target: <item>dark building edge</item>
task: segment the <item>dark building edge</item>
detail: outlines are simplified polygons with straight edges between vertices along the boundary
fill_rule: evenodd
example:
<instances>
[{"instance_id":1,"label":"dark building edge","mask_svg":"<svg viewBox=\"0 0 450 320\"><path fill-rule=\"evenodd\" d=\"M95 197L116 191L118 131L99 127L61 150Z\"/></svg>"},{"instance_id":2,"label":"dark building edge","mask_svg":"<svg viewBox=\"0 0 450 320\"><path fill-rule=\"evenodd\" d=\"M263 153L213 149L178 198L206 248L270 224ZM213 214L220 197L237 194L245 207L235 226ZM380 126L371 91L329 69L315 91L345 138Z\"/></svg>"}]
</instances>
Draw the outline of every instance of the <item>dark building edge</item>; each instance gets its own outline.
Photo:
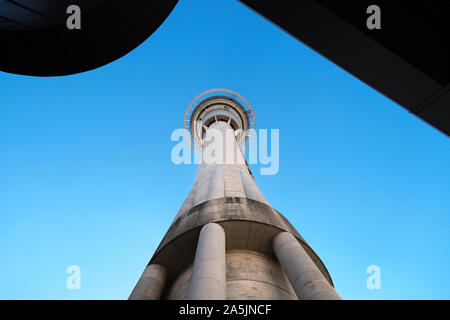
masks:
<instances>
[{"instance_id":1,"label":"dark building edge","mask_svg":"<svg viewBox=\"0 0 450 320\"><path fill-rule=\"evenodd\" d=\"M390 34L368 36L368 32L364 32L366 15L364 11L359 12L362 21L360 29L355 27L354 16L345 13L354 7L363 10L373 2L366 0L351 0L339 6L336 1L320 0L311 0L293 1L281 0L276 2L265 0L239 0L245 5L260 15L281 28L295 38L376 90L447 135L450 135L450 60L444 58L450 56L450 43L444 39L450 38L450 20L431 19L441 11L450 12L450 6L444 6L440 1L390 1L382 0L376 2L385 11L389 9L403 14L391 19L389 27L398 31L396 36L403 36L403 24L414 23L421 24L410 31L417 37L417 43L408 43L408 46L416 45L417 50L428 50L425 55L417 56L407 48L406 41L413 41L415 37L399 38L399 44L393 47L394 39L387 39ZM424 41L429 38L433 40L428 48L420 47ZM422 26L424 28L428 25L435 26L426 28L426 33L413 32ZM417 12L428 12L417 19Z\"/></svg>"},{"instance_id":2,"label":"dark building edge","mask_svg":"<svg viewBox=\"0 0 450 320\"><path fill-rule=\"evenodd\" d=\"M98 68L120 58L137 47L159 28L173 10L179 0L104 0L99 6L88 12L82 12L82 26L80 30L68 30L65 20L55 27L45 29L18 31L0 29L0 42L2 46L0 53L0 70L11 73L34 76L61 76L74 74Z\"/></svg>"}]
</instances>

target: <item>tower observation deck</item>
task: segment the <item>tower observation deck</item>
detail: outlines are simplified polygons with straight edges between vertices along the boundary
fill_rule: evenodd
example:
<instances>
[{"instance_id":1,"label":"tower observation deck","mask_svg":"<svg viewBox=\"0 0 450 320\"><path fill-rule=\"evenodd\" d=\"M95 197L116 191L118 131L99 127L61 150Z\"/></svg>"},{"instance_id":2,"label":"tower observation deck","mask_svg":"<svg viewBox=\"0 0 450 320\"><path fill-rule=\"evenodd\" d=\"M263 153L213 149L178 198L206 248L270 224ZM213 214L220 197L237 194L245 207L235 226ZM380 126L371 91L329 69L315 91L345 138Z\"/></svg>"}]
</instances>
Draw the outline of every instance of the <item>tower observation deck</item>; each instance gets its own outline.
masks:
<instances>
[{"instance_id":1,"label":"tower observation deck","mask_svg":"<svg viewBox=\"0 0 450 320\"><path fill-rule=\"evenodd\" d=\"M192 148L200 153L201 159L193 186L172 223L128 299L187 299L191 300L282 299L286 300L307 299L340 299L333 286L331 278L324 264L288 220L271 206L259 189L245 159L243 150L253 140L247 133L256 127L253 111L247 101L237 93L224 89L214 89L197 96L186 111L183 124L192 142Z\"/></svg>"}]
</instances>

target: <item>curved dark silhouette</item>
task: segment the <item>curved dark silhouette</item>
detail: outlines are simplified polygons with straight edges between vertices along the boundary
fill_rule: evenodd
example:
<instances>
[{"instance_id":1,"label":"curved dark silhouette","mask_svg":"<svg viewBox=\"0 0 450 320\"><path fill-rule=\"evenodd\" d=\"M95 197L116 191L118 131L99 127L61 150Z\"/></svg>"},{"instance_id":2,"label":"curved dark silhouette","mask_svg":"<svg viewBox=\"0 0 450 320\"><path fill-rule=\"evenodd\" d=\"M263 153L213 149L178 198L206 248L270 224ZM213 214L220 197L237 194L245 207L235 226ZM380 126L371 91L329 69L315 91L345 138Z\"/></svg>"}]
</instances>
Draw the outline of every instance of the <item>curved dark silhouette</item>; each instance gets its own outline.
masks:
<instances>
[{"instance_id":1,"label":"curved dark silhouette","mask_svg":"<svg viewBox=\"0 0 450 320\"><path fill-rule=\"evenodd\" d=\"M135 48L150 36L163 22L175 7L177 0L42 0L0 0L0 41L2 50L0 50L0 70L17 74L37 76L54 76L69 75L94 69L111 62L123 56ZM66 9L71 5L78 5L81 10L81 30L69 30L65 22L69 16Z\"/></svg>"}]
</instances>

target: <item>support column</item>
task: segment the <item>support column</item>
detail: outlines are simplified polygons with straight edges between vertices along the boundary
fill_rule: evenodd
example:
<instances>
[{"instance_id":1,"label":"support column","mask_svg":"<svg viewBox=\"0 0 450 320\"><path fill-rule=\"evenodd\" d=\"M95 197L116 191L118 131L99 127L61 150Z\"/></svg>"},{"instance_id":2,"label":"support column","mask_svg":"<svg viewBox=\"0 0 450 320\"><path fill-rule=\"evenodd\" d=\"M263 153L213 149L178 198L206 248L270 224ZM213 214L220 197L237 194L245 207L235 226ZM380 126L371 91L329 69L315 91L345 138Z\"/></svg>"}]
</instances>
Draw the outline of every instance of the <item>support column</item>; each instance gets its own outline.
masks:
<instances>
[{"instance_id":1,"label":"support column","mask_svg":"<svg viewBox=\"0 0 450 320\"><path fill-rule=\"evenodd\" d=\"M167 273L164 267L158 264L151 264L147 266L142 275L128 299L131 300L158 300L164 287L166 281Z\"/></svg>"},{"instance_id":2,"label":"support column","mask_svg":"<svg viewBox=\"0 0 450 320\"><path fill-rule=\"evenodd\" d=\"M201 230L197 246L188 295L188 300L226 300L226 260L225 233L222 227L215 223L207 223Z\"/></svg>"},{"instance_id":3,"label":"support column","mask_svg":"<svg viewBox=\"0 0 450 320\"><path fill-rule=\"evenodd\" d=\"M207 200L209 200L221 198L225 197L224 179L221 167L219 166L215 166L210 182L208 195Z\"/></svg>"},{"instance_id":4,"label":"support column","mask_svg":"<svg viewBox=\"0 0 450 320\"><path fill-rule=\"evenodd\" d=\"M329 283L308 255L296 238L291 233L283 232L274 237L273 242L273 246L275 253L299 299L302 300L340 300L341 298L335 290Z\"/></svg>"}]
</instances>

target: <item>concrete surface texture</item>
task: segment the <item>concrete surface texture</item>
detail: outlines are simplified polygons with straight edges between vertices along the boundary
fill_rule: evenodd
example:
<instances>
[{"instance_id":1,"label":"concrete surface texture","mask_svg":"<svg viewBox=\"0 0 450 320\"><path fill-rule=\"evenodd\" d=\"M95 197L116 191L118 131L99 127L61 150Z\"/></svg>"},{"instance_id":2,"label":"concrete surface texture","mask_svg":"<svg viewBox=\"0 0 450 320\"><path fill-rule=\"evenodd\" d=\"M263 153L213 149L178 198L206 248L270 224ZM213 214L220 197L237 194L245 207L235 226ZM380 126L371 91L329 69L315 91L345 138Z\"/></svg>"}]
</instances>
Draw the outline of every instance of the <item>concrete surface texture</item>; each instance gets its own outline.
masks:
<instances>
[{"instance_id":1,"label":"concrete surface texture","mask_svg":"<svg viewBox=\"0 0 450 320\"><path fill-rule=\"evenodd\" d=\"M189 289L188 294L188 299L193 300L222 300L226 298L226 276L225 245L225 233L222 227L215 223L209 223L202 228L198 241Z\"/></svg>"},{"instance_id":2,"label":"concrete surface texture","mask_svg":"<svg viewBox=\"0 0 450 320\"><path fill-rule=\"evenodd\" d=\"M283 268L287 274L290 281L299 299L304 300L337 300L342 299L324 277L317 267L308 256L304 249L293 235L287 232L283 232L275 236L273 240L274 251Z\"/></svg>"},{"instance_id":3,"label":"concrete surface texture","mask_svg":"<svg viewBox=\"0 0 450 320\"><path fill-rule=\"evenodd\" d=\"M202 147L202 162L198 167L194 184L167 232L150 261L149 265L161 265L168 275L159 274L150 281L142 277L129 299L158 296L162 299L295 299L341 299L335 291L331 278L324 264L290 223L270 205L259 189L241 151L241 145L244 140L238 130L249 127L249 122L238 102L230 98L214 97L197 105L189 122L197 124L195 142ZM154 279L165 280L162 290ZM152 294L147 290L156 290ZM204 121L200 126L198 120Z\"/></svg>"},{"instance_id":4,"label":"concrete surface texture","mask_svg":"<svg viewBox=\"0 0 450 320\"><path fill-rule=\"evenodd\" d=\"M199 204L214 199L228 197L237 197L253 199L264 203L269 204L257 186L244 159L243 153L236 140L233 134L234 131L230 124L224 121L219 121L211 124L204 137L205 140L203 148L206 152L203 153L203 162L199 165L194 184L191 191L179 211L178 216ZM214 150L217 154L210 155L208 150ZM218 134L222 135L222 140L216 139ZM209 132L216 132L210 135Z\"/></svg>"},{"instance_id":5,"label":"concrete surface texture","mask_svg":"<svg viewBox=\"0 0 450 320\"><path fill-rule=\"evenodd\" d=\"M146 268L131 294L129 298L131 300L156 300L160 299L161 293L165 284L167 273L164 267L160 265L156 264L149 264Z\"/></svg>"},{"instance_id":6,"label":"concrete surface texture","mask_svg":"<svg viewBox=\"0 0 450 320\"><path fill-rule=\"evenodd\" d=\"M279 263L274 259L268 256L249 250L229 250L226 255L226 300L268 300L273 299L292 300L296 300L297 296ZM192 272L192 266L182 272L174 282L167 296L168 300L184 300L188 299L188 289Z\"/></svg>"}]
</instances>

